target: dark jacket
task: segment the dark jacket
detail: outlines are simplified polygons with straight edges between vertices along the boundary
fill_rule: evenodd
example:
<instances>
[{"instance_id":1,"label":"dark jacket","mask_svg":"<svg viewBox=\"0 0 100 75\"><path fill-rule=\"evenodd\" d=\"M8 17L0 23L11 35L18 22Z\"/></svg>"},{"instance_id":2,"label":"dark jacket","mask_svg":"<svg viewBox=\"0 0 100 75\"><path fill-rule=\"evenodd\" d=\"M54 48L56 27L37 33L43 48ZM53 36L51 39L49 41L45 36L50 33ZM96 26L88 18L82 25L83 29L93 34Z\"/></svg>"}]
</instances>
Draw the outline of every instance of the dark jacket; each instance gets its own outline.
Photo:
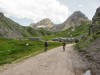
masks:
<instances>
[{"instance_id":1,"label":"dark jacket","mask_svg":"<svg viewBox=\"0 0 100 75\"><path fill-rule=\"evenodd\" d=\"M48 47L48 42L46 40L45 44L45 47Z\"/></svg>"},{"instance_id":2,"label":"dark jacket","mask_svg":"<svg viewBox=\"0 0 100 75\"><path fill-rule=\"evenodd\" d=\"M67 45L65 44L67 43L63 42L63 46Z\"/></svg>"}]
</instances>

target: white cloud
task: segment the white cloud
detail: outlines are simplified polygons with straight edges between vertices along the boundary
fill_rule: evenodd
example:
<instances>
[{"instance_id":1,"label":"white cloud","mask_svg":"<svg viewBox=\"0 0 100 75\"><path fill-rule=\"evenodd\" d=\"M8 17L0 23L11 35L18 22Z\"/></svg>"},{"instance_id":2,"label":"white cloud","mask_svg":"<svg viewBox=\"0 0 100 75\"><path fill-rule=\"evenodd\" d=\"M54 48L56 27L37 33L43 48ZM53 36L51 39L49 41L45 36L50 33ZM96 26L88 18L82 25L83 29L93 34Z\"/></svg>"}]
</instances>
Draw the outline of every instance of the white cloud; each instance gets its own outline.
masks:
<instances>
[{"instance_id":1,"label":"white cloud","mask_svg":"<svg viewBox=\"0 0 100 75\"><path fill-rule=\"evenodd\" d=\"M83 7L83 5L81 4L79 4L78 7Z\"/></svg>"},{"instance_id":2,"label":"white cloud","mask_svg":"<svg viewBox=\"0 0 100 75\"><path fill-rule=\"evenodd\" d=\"M67 19L67 18L69 14L69 10L67 6L61 5L59 1L57 0L0 0L0 8L5 14L6 15L10 17L25 18L31 19L35 22L36 22L44 18L48 18L52 19L53 22L57 23L62 22Z\"/></svg>"}]
</instances>

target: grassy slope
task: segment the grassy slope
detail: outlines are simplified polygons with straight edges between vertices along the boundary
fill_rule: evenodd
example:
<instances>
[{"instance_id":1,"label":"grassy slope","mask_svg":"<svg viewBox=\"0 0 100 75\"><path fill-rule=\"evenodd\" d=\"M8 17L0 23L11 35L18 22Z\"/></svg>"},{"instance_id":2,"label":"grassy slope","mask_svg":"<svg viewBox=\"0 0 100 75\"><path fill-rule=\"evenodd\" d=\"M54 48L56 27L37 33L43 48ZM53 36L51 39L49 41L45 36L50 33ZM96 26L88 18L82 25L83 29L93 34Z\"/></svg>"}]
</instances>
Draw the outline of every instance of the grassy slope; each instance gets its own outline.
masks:
<instances>
[{"instance_id":1,"label":"grassy slope","mask_svg":"<svg viewBox=\"0 0 100 75\"><path fill-rule=\"evenodd\" d=\"M93 34L88 36L84 38L83 38L76 44L76 48L79 48L76 50L79 50L79 52L84 52L84 48L88 47L90 45L94 42L95 42L96 39L100 38L100 34Z\"/></svg>"},{"instance_id":2,"label":"grassy slope","mask_svg":"<svg viewBox=\"0 0 100 75\"><path fill-rule=\"evenodd\" d=\"M74 38L75 37L79 36L88 32L88 29L89 25L88 24L84 24L82 25L81 25L77 27L76 28L73 32L72 29L73 28L66 29L68 30L63 31L56 35L59 35L67 37L71 37L71 34ZM64 34L66 35L63 35Z\"/></svg>"},{"instance_id":3,"label":"grassy slope","mask_svg":"<svg viewBox=\"0 0 100 75\"><path fill-rule=\"evenodd\" d=\"M73 32L72 29L73 28L70 28L64 31L56 32L55 32L50 35L42 37L45 39L50 39L58 37L79 37L80 36L88 33L89 26L90 25L85 23L77 27L76 28Z\"/></svg>"},{"instance_id":4,"label":"grassy slope","mask_svg":"<svg viewBox=\"0 0 100 75\"><path fill-rule=\"evenodd\" d=\"M31 41L27 40L23 41L10 39L0 39L0 65L7 64L8 63L12 63L12 62L17 60L26 56L33 55L40 53L44 51L44 42L42 41ZM60 46L60 43L54 42L49 42L49 49L59 46ZM27 43L30 45L28 46L24 45Z\"/></svg>"}]
</instances>

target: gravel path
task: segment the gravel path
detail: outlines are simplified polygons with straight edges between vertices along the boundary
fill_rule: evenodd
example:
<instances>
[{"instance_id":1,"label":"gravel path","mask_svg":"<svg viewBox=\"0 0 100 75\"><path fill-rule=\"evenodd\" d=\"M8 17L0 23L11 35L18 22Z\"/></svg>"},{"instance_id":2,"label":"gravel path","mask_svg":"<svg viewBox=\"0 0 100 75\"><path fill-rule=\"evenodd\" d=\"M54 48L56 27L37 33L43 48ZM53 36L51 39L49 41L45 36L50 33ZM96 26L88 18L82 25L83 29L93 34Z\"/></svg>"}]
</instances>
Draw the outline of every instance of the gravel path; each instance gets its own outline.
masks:
<instances>
[{"instance_id":1,"label":"gravel path","mask_svg":"<svg viewBox=\"0 0 100 75\"><path fill-rule=\"evenodd\" d=\"M73 49L73 44L67 44L66 46L66 50L64 51L63 52L62 47L58 47L46 52L40 54L34 57L32 57L24 61L19 64L15 65L17 66L10 67L7 69L1 72L0 71L0 75L85 75L82 72L82 71L85 67L86 66L82 60L81 62L81 59Z\"/></svg>"}]
</instances>

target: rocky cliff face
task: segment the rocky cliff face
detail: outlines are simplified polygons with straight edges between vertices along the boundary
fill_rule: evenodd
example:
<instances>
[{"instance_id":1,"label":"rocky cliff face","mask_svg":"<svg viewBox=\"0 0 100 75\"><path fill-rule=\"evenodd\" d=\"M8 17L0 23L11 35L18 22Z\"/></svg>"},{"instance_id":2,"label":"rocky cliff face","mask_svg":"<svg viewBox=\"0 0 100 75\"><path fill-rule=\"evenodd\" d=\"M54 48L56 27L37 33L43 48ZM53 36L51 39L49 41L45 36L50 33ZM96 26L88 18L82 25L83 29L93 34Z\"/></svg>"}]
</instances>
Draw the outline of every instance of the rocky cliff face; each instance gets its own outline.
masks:
<instances>
[{"instance_id":1,"label":"rocky cliff face","mask_svg":"<svg viewBox=\"0 0 100 75\"><path fill-rule=\"evenodd\" d=\"M96 12L93 18L92 19L92 25L90 27L90 31L91 35L93 33L99 32L100 30L100 7L98 8L97 8Z\"/></svg>"},{"instance_id":2,"label":"rocky cliff face","mask_svg":"<svg viewBox=\"0 0 100 75\"><path fill-rule=\"evenodd\" d=\"M0 12L0 20L3 20L4 16L2 12Z\"/></svg>"},{"instance_id":3,"label":"rocky cliff face","mask_svg":"<svg viewBox=\"0 0 100 75\"><path fill-rule=\"evenodd\" d=\"M54 24L53 23L50 19L46 18L44 19L43 19L39 22L35 23L37 24L32 23L30 26L34 28L49 28L53 27Z\"/></svg>"}]
</instances>

